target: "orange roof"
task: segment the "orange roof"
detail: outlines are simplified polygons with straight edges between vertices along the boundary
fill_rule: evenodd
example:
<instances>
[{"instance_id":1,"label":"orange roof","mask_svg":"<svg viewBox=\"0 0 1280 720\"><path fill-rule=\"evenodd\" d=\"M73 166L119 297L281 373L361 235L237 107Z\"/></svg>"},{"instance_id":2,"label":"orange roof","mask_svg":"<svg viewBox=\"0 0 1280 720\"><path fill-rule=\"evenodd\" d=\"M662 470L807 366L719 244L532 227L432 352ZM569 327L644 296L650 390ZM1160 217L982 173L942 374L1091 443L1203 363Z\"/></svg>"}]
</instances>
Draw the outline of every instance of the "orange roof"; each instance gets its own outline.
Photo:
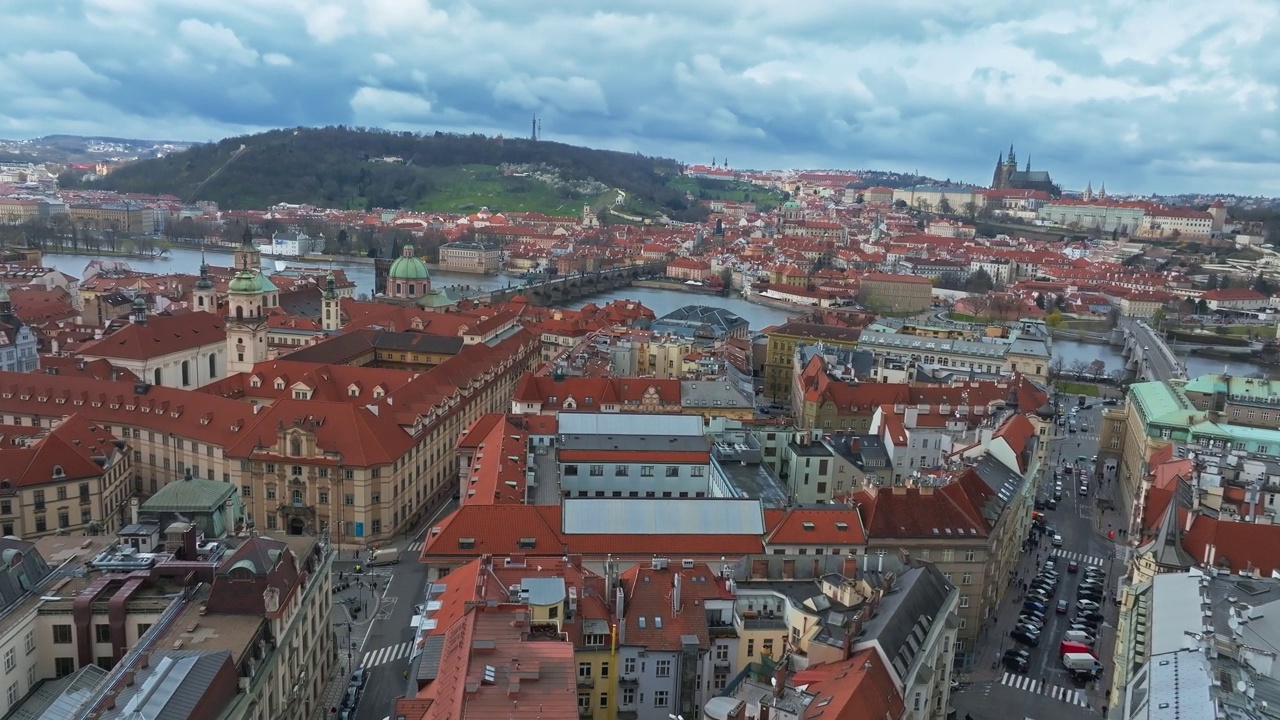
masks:
<instances>
[{"instance_id":1,"label":"orange roof","mask_svg":"<svg viewBox=\"0 0 1280 720\"><path fill-rule=\"evenodd\" d=\"M836 505L820 508L793 508L786 510L781 520L767 536L767 545L819 545L832 546L865 545L866 539L858 509Z\"/></svg>"},{"instance_id":2,"label":"orange roof","mask_svg":"<svg viewBox=\"0 0 1280 720\"><path fill-rule=\"evenodd\" d=\"M145 324L129 323L119 330L99 340L82 346L78 352L80 356L141 361L156 358L173 353L226 342L226 332L223 319L211 313L203 312L190 312L179 315L149 315Z\"/></svg>"},{"instance_id":3,"label":"orange roof","mask_svg":"<svg viewBox=\"0 0 1280 720\"><path fill-rule=\"evenodd\" d=\"M801 717L805 720L821 719L842 720L863 720L871 718L897 718L906 716L904 700L883 659L875 648L867 648L853 654L848 660L812 666L798 673L790 681L795 686L807 685L806 692L814 696Z\"/></svg>"},{"instance_id":4,"label":"orange roof","mask_svg":"<svg viewBox=\"0 0 1280 720\"><path fill-rule=\"evenodd\" d=\"M109 468L111 458L127 449L125 442L116 438L101 425L76 414L63 419L53 430L15 426L0 426L0 477L17 487L42 485L58 481L84 480L101 477L105 471L104 466L97 463L95 457L107 458ZM13 444L21 439L25 442L20 447Z\"/></svg>"},{"instance_id":5,"label":"orange roof","mask_svg":"<svg viewBox=\"0 0 1280 720\"><path fill-rule=\"evenodd\" d=\"M624 590L625 644L644 647L649 651L676 651L682 648L681 636L697 636L701 647L707 647L709 643L706 614L702 608L706 600L733 600L735 594L728 589L719 571L700 563L693 568L668 567L655 569L642 563L633 566L619 576ZM678 581L680 589L678 601L674 591Z\"/></svg>"}]
</instances>

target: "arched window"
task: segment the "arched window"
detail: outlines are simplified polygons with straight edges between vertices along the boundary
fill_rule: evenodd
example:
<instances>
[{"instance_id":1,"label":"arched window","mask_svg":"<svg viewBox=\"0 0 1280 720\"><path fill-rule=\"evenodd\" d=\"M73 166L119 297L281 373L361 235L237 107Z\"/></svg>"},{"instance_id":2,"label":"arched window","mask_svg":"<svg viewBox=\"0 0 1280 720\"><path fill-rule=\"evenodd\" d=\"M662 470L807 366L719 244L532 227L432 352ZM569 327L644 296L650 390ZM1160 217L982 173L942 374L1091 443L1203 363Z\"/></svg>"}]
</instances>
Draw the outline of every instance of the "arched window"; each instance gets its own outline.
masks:
<instances>
[{"instance_id":1,"label":"arched window","mask_svg":"<svg viewBox=\"0 0 1280 720\"><path fill-rule=\"evenodd\" d=\"M184 387L190 385L189 361L184 360L181 364L181 374L182 384Z\"/></svg>"},{"instance_id":2,"label":"arched window","mask_svg":"<svg viewBox=\"0 0 1280 720\"><path fill-rule=\"evenodd\" d=\"M411 283L409 284L408 285L408 295L412 296L413 295L415 294L415 284Z\"/></svg>"},{"instance_id":3,"label":"arched window","mask_svg":"<svg viewBox=\"0 0 1280 720\"><path fill-rule=\"evenodd\" d=\"M237 305L235 311L236 317L239 321L244 319L244 311L242 306Z\"/></svg>"},{"instance_id":4,"label":"arched window","mask_svg":"<svg viewBox=\"0 0 1280 720\"><path fill-rule=\"evenodd\" d=\"M294 489L292 492L292 501L295 506L302 506L303 502L303 492L299 489Z\"/></svg>"},{"instance_id":5,"label":"arched window","mask_svg":"<svg viewBox=\"0 0 1280 720\"><path fill-rule=\"evenodd\" d=\"M301 456L302 452L302 445L300 439L295 437L290 440L290 454L293 456Z\"/></svg>"},{"instance_id":6,"label":"arched window","mask_svg":"<svg viewBox=\"0 0 1280 720\"><path fill-rule=\"evenodd\" d=\"M202 308L205 307L205 299L203 295L197 297L197 305Z\"/></svg>"},{"instance_id":7,"label":"arched window","mask_svg":"<svg viewBox=\"0 0 1280 720\"><path fill-rule=\"evenodd\" d=\"M208 356L208 375L212 378L217 376L216 360L216 354L211 352Z\"/></svg>"},{"instance_id":8,"label":"arched window","mask_svg":"<svg viewBox=\"0 0 1280 720\"><path fill-rule=\"evenodd\" d=\"M403 291L401 283L397 282L396 285L395 292L400 295Z\"/></svg>"},{"instance_id":9,"label":"arched window","mask_svg":"<svg viewBox=\"0 0 1280 720\"><path fill-rule=\"evenodd\" d=\"M326 307L325 310L325 319L327 320L331 319L331 309Z\"/></svg>"},{"instance_id":10,"label":"arched window","mask_svg":"<svg viewBox=\"0 0 1280 720\"><path fill-rule=\"evenodd\" d=\"M153 384L158 386L162 384L162 371L160 368L156 368L153 372Z\"/></svg>"}]
</instances>

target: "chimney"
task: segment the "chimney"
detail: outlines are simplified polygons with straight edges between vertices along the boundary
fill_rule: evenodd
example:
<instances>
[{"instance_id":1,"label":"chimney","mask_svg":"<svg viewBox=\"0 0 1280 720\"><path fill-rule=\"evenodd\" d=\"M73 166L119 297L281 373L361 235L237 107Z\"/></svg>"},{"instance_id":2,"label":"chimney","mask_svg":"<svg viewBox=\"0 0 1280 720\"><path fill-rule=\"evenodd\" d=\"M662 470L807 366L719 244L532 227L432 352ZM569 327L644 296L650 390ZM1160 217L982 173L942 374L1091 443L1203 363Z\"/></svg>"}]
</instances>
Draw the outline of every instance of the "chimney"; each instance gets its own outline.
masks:
<instances>
[{"instance_id":1,"label":"chimney","mask_svg":"<svg viewBox=\"0 0 1280 720\"><path fill-rule=\"evenodd\" d=\"M784 662L779 662L775 669L772 677L773 683L773 689L772 694L775 699L781 698L785 691L786 687L787 664Z\"/></svg>"},{"instance_id":2,"label":"chimney","mask_svg":"<svg viewBox=\"0 0 1280 720\"><path fill-rule=\"evenodd\" d=\"M622 622L624 616L625 602L625 595L622 587L618 587L616 590L615 599L615 616L619 622Z\"/></svg>"},{"instance_id":3,"label":"chimney","mask_svg":"<svg viewBox=\"0 0 1280 720\"><path fill-rule=\"evenodd\" d=\"M672 595L672 616L678 615L681 609L681 593L682 575L678 572L674 574L674 587Z\"/></svg>"},{"instance_id":4,"label":"chimney","mask_svg":"<svg viewBox=\"0 0 1280 720\"><path fill-rule=\"evenodd\" d=\"M188 526L183 535L183 541L184 559L189 562L198 560L198 551L197 526L193 523Z\"/></svg>"},{"instance_id":5,"label":"chimney","mask_svg":"<svg viewBox=\"0 0 1280 720\"><path fill-rule=\"evenodd\" d=\"M139 499L135 496L130 498L130 508L131 524L137 524L139 520Z\"/></svg>"}]
</instances>

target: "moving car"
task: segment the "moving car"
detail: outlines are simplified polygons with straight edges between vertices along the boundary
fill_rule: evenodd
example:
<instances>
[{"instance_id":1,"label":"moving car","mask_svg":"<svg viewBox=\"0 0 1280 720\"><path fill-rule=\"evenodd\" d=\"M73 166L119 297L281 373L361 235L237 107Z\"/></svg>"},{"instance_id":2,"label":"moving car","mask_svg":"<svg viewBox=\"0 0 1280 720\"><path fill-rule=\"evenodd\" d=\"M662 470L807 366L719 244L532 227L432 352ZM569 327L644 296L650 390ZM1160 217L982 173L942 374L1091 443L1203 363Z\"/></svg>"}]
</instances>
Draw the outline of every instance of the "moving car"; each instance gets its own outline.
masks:
<instances>
[{"instance_id":1,"label":"moving car","mask_svg":"<svg viewBox=\"0 0 1280 720\"><path fill-rule=\"evenodd\" d=\"M1053 536L1052 545L1055 547L1063 547L1063 539L1060 534L1056 534Z\"/></svg>"},{"instance_id":2,"label":"moving car","mask_svg":"<svg viewBox=\"0 0 1280 720\"><path fill-rule=\"evenodd\" d=\"M1002 657L1002 663L1005 668L1010 671L1021 674L1025 674L1029 668L1029 658L1016 655L1011 655L1007 653Z\"/></svg>"},{"instance_id":3,"label":"moving car","mask_svg":"<svg viewBox=\"0 0 1280 720\"><path fill-rule=\"evenodd\" d=\"M1069 603L1067 599L1062 599L1057 602L1055 609L1055 613L1066 615L1069 609Z\"/></svg>"},{"instance_id":4,"label":"moving car","mask_svg":"<svg viewBox=\"0 0 1280 720\"><path fill-rule=\"evenodd\" d=\"M1068 564L1067 571L1069 573L1077 573L1079 570L1079 566L1078 562L1074 561L1070 561Z\"/></svg>"}]
</instances>

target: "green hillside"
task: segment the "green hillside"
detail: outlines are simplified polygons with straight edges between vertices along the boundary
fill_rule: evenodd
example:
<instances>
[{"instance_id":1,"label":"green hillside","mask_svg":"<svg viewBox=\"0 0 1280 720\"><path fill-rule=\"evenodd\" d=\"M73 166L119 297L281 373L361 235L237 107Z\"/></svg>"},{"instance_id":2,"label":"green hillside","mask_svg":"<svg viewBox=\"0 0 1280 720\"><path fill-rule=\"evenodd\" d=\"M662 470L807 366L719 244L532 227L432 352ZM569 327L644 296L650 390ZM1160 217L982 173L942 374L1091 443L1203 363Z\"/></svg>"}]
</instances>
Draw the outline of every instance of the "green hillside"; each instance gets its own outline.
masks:
<instances>
[{"instance_id":1,"label":"green hillside","mask_svg":"<svg viewBox=\"0 0 1280 720\"><path fill-rule=\"evenodd\" d=\"M339 127L279 130L206 144L162 158L135 162L91 183L91 187L128 192L171 194L186 200L211 200L224 209L259 209L283 202L349 209L394 208L463 213L486 205L493 211L529 211L578 216L584 204L599 207L625 191L628 211L654 216L660 213L678 220L696 220L706 212L685 202L685 190L669 184L681 172L677 161L549 142L449 134L421 135Z\"/></svg>"}]
</instances>

